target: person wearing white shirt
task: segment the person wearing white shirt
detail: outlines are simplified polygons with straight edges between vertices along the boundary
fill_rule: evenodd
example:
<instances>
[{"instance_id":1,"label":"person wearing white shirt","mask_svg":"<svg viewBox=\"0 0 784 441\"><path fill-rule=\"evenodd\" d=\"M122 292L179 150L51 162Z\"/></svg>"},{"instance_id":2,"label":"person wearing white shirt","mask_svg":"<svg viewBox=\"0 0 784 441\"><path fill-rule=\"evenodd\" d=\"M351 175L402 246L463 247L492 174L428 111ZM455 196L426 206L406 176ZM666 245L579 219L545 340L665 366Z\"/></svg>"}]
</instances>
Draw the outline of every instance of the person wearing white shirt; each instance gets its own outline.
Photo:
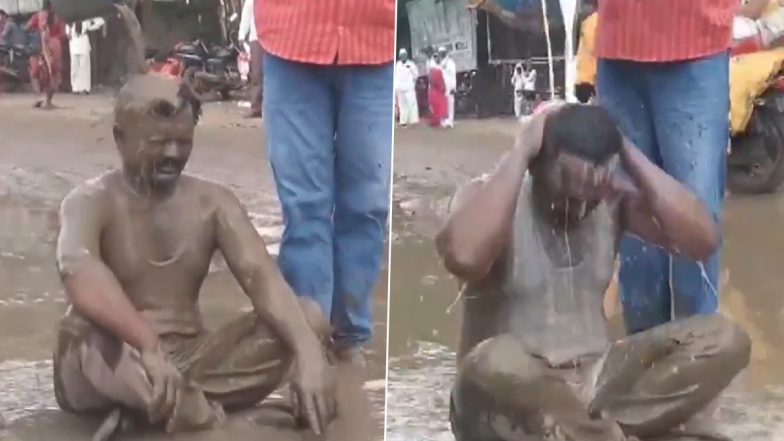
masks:
<instances>
[{"instance_id":1,"label":"person wearing white shirt","mask_svg":"<svg viewBox=\"0 0 784 441\"><path fill-rule=\"evenodd\" d=\"M415 63L408 58L408 52L404 49L400 49L399 54L399 59L396 65L394 82L395 96L397 102L399 114L399 122L401 126L405 127L410 124L418 124L419 118L416 91L416 81L419 75L418 69Z\"/></svg>"},{"instance_id":2,"label":"person wearing white shirt","mask_svg":"<svg viewBox=\"0 0 784 441\"><path fill-rule=\"evenodd\" d=\"M525 74L522 63L519 63L515 65L511 81L513 87L514 97L514 111L515 115L519 120L524 114L524 108L525 100L524 96L525 84Z\"/></svg>"},{"instance_id":3,"label":"person wearing white shirt","mask_svg":"<svg viewBox=\"0 0 784 441\"><path fill-rule=\"evenodd\" d=\"M255 23L254 0L244 0L239 29L239 40L242 42L247 42L250 47L250 88L251 106L250 111L247 117L252 118L257 118L261 117L262 109L261 105L263 92L262 88L263 72L262 68L263 50L259 42Z\"/></svg>"},{"instance_id":4,"label":"person wearing white shirt","mask_svg":"<svg viewBox=\"0 0 784 441\"><path fill-rule=\"evenodd\" d=\"M104 20L100 18L95 18L66 26L66 32L69 39L71 83L72 92L76 94L89 94L91 90L91 47L88 32L100 29L104 24Z\"/></svg>"},{"instance_id":5,"label":"person wearing white shirt","mask_svg":"<svg viewBox=\"0 0 784 441\"><path fill-rule=\"evenodd\" d=\"M454 116L455 94L457 83L457 77L456 66L454 62L448 54L446 48L442 46L438 50L438 54L440 59L440 63L443 70L446 89L448 111L447 118L443 121L443 126L449 128L454 127Z\"/></svg>"}]
</instances>

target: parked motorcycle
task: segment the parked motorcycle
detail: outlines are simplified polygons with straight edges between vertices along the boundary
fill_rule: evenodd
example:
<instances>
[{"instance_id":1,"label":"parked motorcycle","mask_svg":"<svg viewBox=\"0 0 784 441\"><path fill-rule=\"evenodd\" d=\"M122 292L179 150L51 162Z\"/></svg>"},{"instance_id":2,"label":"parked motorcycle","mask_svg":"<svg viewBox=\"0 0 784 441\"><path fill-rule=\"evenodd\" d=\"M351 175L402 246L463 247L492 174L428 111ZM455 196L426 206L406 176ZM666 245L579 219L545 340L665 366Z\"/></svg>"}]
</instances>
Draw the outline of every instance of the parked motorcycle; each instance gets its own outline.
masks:
<instances>
[{"instance_id":1,"label":"parked motorcycle","mask_svg":"<svg viewBox=\"0 0 784 441\"><path fill-rule=\"evenodd\" d=\"M734 38L730 66L730 144L727 162L727 184L731 192L757 194L774 192L784 181L784 48L769 48L775 40L780 39L781 35L767 35L763 38L758 21L736 17L733 27ZM591 50L584 50L583 45L593 46L591 39L595 38L595 23L583 22L583 32L578 51L578 70L582 67L578 86L585 92L581 98L590 99L595 83L596 63ZM771 15L765 29L780 31L783 25L780 21L784 14L777 17ZM775 7L769 12L776 13Z\"/></svg>"},{"instance_id":2,"label":"parked motorcycle","mask_svg":"<svg viewBox=\"0 0 784 441\"><path fill-rule=\"evenodd\" d=\"M479 104L475 95L474 80L477 75L476 69L471 71L458 73L457 78L457 86L455 92L455 113L462 116L478 117L479 113Z\"/></svg>"},{"instance_id":3,"label":"parked motorcycle","mask_svg":"<svg viewBox=\"0 0 784 441\"><path fill-rule=\"evenodd\" d=\"M750 26L747 33L740 29L745 24L737 18L733 29L735 36L730 67L730 89L731 111L730 117L731 143L728 165L727 184L731 191L754 194L769 193L778 189L784 181L784 48L769 49L767 44L760 37L760 33Z\"/></svg>"},{"instance_id":4,"label":"parked motorcycle","mask_svg":"<svg viewBox=\"0 0 784 441\"><path fill-rule=\"evenodd\" d=\"M174 48L174 57L180 60L183 67L182 78L191 88L197 97L206 102L216 91L224 101L229 99L231 92L241 89L244 85L238 68L237 61L240 50L234 42L225 47L214 46L210 49L203 41L197 40L191 43L181 44Z\"/></svg>"},{"instance_id":5,"label":"parked motorcycle","mask_svg":"<svg viewBox=\"0 0 784 441\"><path fill-rule=\"evenodd\" d=\"M29 62L30 54L25 48L18 46L0 45L0 92L12 92L16 90L24 84L29 83L30 79L29 74Z\"/></svg>"}]
</instances>

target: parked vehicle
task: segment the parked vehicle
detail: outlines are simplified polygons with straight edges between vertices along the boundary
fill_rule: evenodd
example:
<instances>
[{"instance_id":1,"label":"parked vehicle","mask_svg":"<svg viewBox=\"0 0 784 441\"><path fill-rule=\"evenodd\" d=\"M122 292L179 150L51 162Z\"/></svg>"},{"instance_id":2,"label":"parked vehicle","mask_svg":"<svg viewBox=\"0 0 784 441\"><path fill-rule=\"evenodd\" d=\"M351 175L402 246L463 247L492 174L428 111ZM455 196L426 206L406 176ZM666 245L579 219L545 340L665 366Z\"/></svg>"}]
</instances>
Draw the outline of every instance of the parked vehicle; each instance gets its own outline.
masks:
<instances>
[{"instance_id":1,"label":"parked vehicle","mask_svg":"<svg viewBox=\"0 0 784 441\"><path fill-rule=\"evenodd\" d=\"M756 194L775 192L784 182L784 48L771 48L762 43L757 25L751 20L737 17L733 26L734 37L730 66L730 143L727 161L727 185L732 192ZM582 45L592 45L595 23L584 23L582 37L578 51L580 64L584 67L578 85L585 100L590 99L595 83L595 62L591 51L583 50Z\"/></svg>"},{"instance_id":2,"label":"parked vehicle","mask_svg":"<svg viewBox=\"0 0 784 441\"><path fill-rule=\"evenodd\" d=\"M241 89L244 85L239 71L237 62L240 51L237 45L233 42L224 47L216 46L209 48L203 41L197 40L191 43L177 45L174 50L174 56L179 59L183 66L182 77L185 82L190 85L196 96L204 100L209 99L209 95L217 92L224 99L229 99L231 92Z\"/></svg>"},{"instance_id":3,"label":"parked vehicle","mask_svg":"<svg viewBox=\"0 0 784 441\"><path fill-rule=\"evenodd\" d=\"M24 84L29 83L30 79L29 72L29 63L30 53L24 47L18 46L0 45L0 92L11 92L16 90Z\"/></svg>"}]
</instances>

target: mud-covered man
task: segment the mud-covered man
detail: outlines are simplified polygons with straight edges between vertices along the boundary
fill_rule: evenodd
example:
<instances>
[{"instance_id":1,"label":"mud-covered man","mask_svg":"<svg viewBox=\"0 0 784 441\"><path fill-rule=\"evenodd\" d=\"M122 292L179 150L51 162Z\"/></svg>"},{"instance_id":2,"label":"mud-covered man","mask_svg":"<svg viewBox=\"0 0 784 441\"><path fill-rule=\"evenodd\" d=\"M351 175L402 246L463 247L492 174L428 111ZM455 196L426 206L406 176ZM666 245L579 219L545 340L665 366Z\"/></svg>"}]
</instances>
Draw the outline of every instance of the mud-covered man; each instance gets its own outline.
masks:
<instances>
[{"instance_id":1,"label":"mud-covered man","mask_svg":"<svg viewBox=\"0 0 784 441\"><path fill-rule=\"evenodd\" d=\"M329 326L314 303L300 303L289 288L234 193L219 185L182 173L191 152L200 106L176 81L157 75L133 76L118 94L114 117L114 136L123 166L79 185L62 202L60 231L57 246L57 264L71 305L58 330L58 342L54 358L54 378L57 401L64 410L80 413L138 414L170 431L209 428L223 420L223 409L255 405L285 381L290 379L299 417L318 433L323 430L335 411L332 376L324 350ZM214 332L206 331L198 304L200 289L216 250L220 252L252 304L254 310Z\"/></svg>"},{"instance_id":2,"label":"mud-covered man","mask_svg":"<svg viewBox=\"0 0 784 441\"><path fill-rule=\"evenodd\" d=\"M610 343L602 310L602 297L612 277L619 241L625 231L655 246L699 260L708 257L718 245L718 226L706 208L682 185L659 169L623 138L604 109L585 105L554 105L525 121L515 147L490 177L474 181L456 193L449 218L436 242L447 269L464 281L464 313L456 383L453 390L451 408L452 425L458 441L568 440L573 441L613 441L677 435L678 428L710 403L748 363L751 343L745 332L716 313L679 320Z\"/></svg>"}]
</instances>

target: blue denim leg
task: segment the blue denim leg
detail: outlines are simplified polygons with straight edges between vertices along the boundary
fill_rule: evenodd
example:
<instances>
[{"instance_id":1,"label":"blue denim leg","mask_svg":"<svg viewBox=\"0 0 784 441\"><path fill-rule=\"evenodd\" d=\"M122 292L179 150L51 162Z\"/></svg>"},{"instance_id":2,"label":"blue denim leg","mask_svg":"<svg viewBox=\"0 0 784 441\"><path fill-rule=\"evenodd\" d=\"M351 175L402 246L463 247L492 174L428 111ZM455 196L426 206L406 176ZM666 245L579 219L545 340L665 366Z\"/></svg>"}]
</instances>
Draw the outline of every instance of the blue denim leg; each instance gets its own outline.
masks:
<instances>
[{"instance_id":1,"label":"blue denim leg","mask_svg":"<svg viewBox=\"0 0 784 441\"><path fill-rule=\"evenodd\" d=\"M669 256L664 250L646 243L628 234L621 240L619 281L625 324L629 333L638 332L668 321L670 317L671 309L668 274ZM601 105L607 109L617 122L622 133L654 163L661 166L651 109L646 88L645 65L628 61L598 60L597 95Z\"/></svg>"},{"instance_id":2,"label":"blue denim leg","mask_svg":"<svg viewBox=\"0 0 784 441\"><path fill-rule=\"evenodd\" d=\"M334 224L335 228L334 249L335 280L332 316L336 340L339 344L354 345L363 343L370 338L372 329L372 293L379 274L386 234L390 199L390 170L392 147L392 98L393 65L340 67L337 85L339 93L335 167L336 180Z\"/></svg>"},{"instance_id":3,"label":"blue denim leg","mask_svg":"<svg viewBox=\"0 0 784 441\"><path fill-rule=\"evenodd\" d=\"M267 148L283 213L284 229L278 262L285 279L298 295L310 297L317 301L327 316L331 313L334 282L333 271L333 226L332 219L334 204L334 145L336 97L332 81L332 72L330 68L287 61L269 54L264 54L264 83L265 97L263 103Z\"/></svg>"},{"instance_id":4,"label":"blue denim leg","mask_svg":"<svg viewBox=\"0 0 784 441\"><path fill-rule=\"evenodd\" d=\"M729 138L729 56L726 51L716 55L688 62L661 64L650 70L649 77L654 123L664 170L686 186L705 204L719 223L723 201L726 175L726 155ZM718 251L704 263L704 268L692 260L679 256L673 256L671 272L674 316L678 318L699 314L709 314L718 311L719 302L717 293L720 256Z\"/></svg>"}]
</instances>

